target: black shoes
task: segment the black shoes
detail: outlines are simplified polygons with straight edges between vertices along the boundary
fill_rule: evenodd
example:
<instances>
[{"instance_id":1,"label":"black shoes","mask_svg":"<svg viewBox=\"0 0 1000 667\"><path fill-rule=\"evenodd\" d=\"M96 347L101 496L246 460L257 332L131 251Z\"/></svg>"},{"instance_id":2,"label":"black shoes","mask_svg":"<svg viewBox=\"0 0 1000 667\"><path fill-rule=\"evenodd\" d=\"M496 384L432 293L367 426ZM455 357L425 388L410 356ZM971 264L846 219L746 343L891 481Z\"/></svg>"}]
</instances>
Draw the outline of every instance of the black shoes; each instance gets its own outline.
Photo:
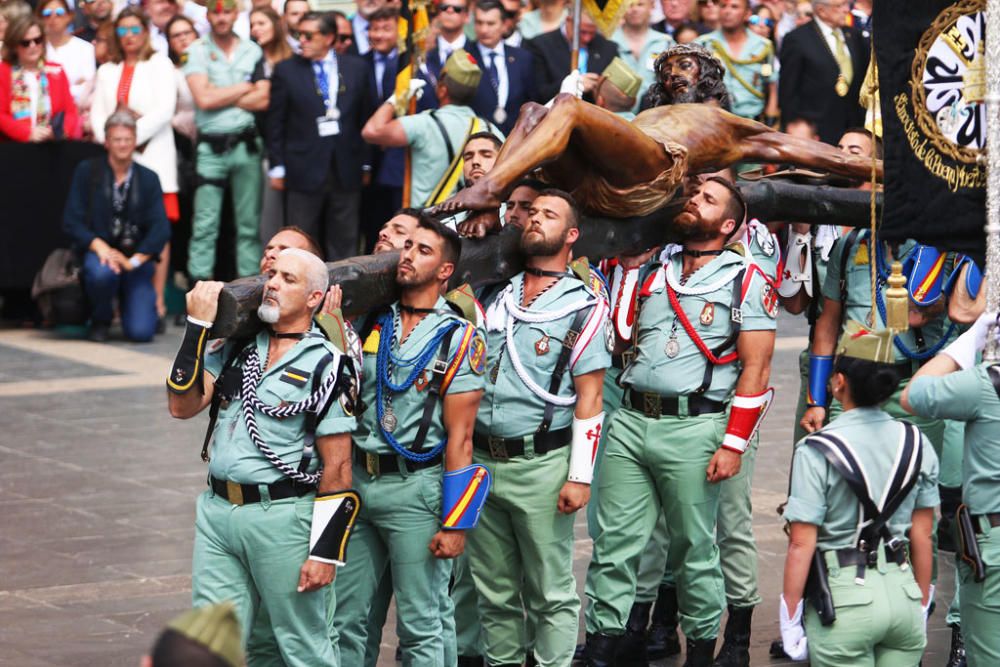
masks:
<instances>
[{"instance_id":1,"label":"black shoes","mask_svg":"<svg viewBox=\"0 0 1000 667\"><path fill-rule=\"evenodd\" d=\"M694 640L688 639L686 644L687 648L686 657L683 667L712 667L715 650L716 638L705 640Z\"/></svg>"},{"instance_id":2,"label":"black shoes","mask_svg":"<svg viewBox=\"0 0 1000 667\"><path fill-rule=\"evenodd\" d=\"M618 645L615 663L616 667L647 667L649 663L647 655L646 632L649 621L652 604L651 602L633 604L626 626L625 631Z\"/></svg>"},{"instance_id":3,"label":"black shoes","mask_svg":"<svg viewBox=\"0 0 1000 667\"><path fill-rule=\"evenodd\" d=\"M103 343L109 341L109 324L94 322L91 325L88 337L89 340L93 342Z\"/></svg>"},{"instance_id":4,"label":"black shoes","mask_svg":"<svg viewBox=\"0 0 1000 667\"><path fill-rule=\"evenodd\" d=\"M750 663L749 652L749 647L751 635L751 621L754 607L737 608L730 606L724 634L724 643L712 667L749 667Z\"/></svg>"},{"instance_id":5,"label":"black shoes","mask_svg":"<svg viewBox=\"0 0 1000 667\"><path fill-rule=\"evenodd\" d=\"M679 654L681 650L680 642L677 631L678 617L678 611L677 592L675 588L660 586L656 602L652 612L652 620L647 632L646 641L646 653L649 661L660 660L667 657Z\"/></svg>"},{"instance_id":6,"label":"black shoes","mask_svg":"<svg viewBox=\"0 0 1000 667\"><path fill-rule=\"evenodd\" d=\"M586 656L585 667L614 667L615 663L617 650L621 637L602 634L600 633L595 633L587 635L587 641L585 650Z\"/></svg>"},{"instance_id":7,"label":"black shoes","mask_svg":"<svg viewBox=\"0 0 1000 667\"><path fill-rule=\"evenodd\" d=\"M948 661L945 667L966 667L967 661L963 638L960 625L955 624L951 626L952 630L951 647Z\"/></svg>"}]
</instances>

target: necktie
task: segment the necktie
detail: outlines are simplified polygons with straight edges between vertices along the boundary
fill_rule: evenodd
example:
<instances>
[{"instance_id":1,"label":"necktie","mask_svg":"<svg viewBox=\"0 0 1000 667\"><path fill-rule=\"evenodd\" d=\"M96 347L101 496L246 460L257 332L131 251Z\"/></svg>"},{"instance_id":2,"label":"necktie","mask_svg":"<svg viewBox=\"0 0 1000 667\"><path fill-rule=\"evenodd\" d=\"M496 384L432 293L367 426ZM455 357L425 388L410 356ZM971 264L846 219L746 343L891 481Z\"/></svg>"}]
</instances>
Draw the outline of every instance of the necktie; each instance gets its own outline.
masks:
<instances>
[{"instance_id":1,"label":"necktie","mask_svg":"<svg viewBox=\"0 0 1000 667\"><path fill-rule=\"evenodd\" d=\"M377 52L375 53L376 67L376 72L378 88L380 99L384 100L389 96L385 94L384 84L385 80L385 74L387 59L387 55Z\"/></svg>"},{"instance_id":2,"label":"necktie","mask_svg":"<svg viewBox=\"0 0 1000 667\"><path fill-rule=\"evenodd\" d=\"M451 54L453 50L449 47L447 47L441 51L441 58L440 62L442 67L444 66Z\"/></svg>"},{"instance_id":3,"label":"necktie","mask_svg":"<svg viewBox=\"0 0 1000 667\"><path fill-rule=\"evenodd\" d=\"M499 88L499 77L495 60L498 54L494 51L490 51L488 54L489 57L488 74L491 85L495 92L497 92Z\"/></svg>"},{"instance_id":4,"label":"necktie","mask_svg":"<svg viewBox=\"0 0 1000 667\"><path fill-rule=\"evenodd\" d=\"M313 66L318 90L325 104L329 99L329 83L327 74L322 62L314 62Z\"/></svg>"},{"instance_id":5,"label":"necktie","mask_svg":"<svg viewBox=\"0 0 1000 667\"><path fill-rule=\"evenodd\" d=\"M836 45L835 58L838 64L841 74L849 87L853 78L853 66L851 57L846 47L843 35L841 29L834 29L833 33L835 38Z\"/></svg>"},{"instance_id":6,"label":"necktie","mask_svg":"<svg viewBox=\"0 0 1000 667\"><path fill-rule=\"evenodd\" d=\"M578 71L582 73L587 73L588 69L587 69L589 53L587 47L581 46L579 53L578 60Z\"/></svg>"}]
</instances>

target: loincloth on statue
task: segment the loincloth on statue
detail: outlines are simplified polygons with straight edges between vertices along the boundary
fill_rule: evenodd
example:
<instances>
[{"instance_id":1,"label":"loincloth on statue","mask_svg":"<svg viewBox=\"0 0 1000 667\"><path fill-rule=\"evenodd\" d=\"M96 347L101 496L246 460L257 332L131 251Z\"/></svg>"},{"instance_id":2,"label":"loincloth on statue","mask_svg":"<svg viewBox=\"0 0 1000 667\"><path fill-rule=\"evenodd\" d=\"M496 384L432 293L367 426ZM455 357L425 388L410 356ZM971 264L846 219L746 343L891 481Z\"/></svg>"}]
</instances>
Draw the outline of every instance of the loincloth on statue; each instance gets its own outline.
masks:
<instances>
[{"instance_id":1,"label":"loincloth on statue","mask_svg":"<svg viewBox=\"0 0 1000 667\"><path fill-rule=\"evenodd\" d=\"M582 208L586 211L618 218L647 215L661 208L673 198L677 190L682 184L687 171L687 150L684 146L668 141L660 141L670 166L651 181L624 187L619 187L611 184L601 175L591 170L586 171L582 176L578 186L572 190L572 194Z\"/></svg>"}]
</instances>

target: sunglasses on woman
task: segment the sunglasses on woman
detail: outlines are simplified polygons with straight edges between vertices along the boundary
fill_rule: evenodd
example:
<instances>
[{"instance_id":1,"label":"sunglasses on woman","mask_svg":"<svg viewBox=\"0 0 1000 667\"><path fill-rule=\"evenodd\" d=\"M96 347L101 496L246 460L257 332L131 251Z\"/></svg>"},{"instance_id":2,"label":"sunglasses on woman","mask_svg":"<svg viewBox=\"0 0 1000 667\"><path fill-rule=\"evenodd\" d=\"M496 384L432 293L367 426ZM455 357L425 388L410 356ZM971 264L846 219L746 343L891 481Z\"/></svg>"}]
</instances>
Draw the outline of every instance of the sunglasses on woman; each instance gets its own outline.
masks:
<instances>
[{"instance_id":1,"label":"sunglasses on woman","mask_svg":"<svg viewBox=\"0 0 1000 667\"><path fill-rule=\"evenodd\" d=\"M339 34L336 41L341 43L345 43L353 40L354 38L353 34Z\"/></svg>"},{"instance_id":2,"label":"sunglasses on woman","mask_svg":"<svg viewBox=\"0 0 1000 667\"><path fill-rule=\"evenodd\" d=\"M20 47L27 48L31 46L41 46L44 42L43 37L39 36L40 37L23 39L20 42Z\"/></svg>"},{"instance_id":3,"label":"sunglasses on woman","mask_svg":"<svg viewBox=\"0 0 1000 667\"><path fill-rule=\"evenodd\" d=\"M768 28L772 28L774 26L774 22L772 19L764 18L758 15L752 15L748 21L750 25L760 25L762 24Z\"/></svg>"},{"instance_id":4,"label":"sunglasses on woman","mask_svg":"<svg viewBox=\"0 0 1000 667\"><path fill-rule=\"evenodd\" d=\"M66 9L62 7L51 9L44 9L41 13L42 18L48 18L54 16L61 17L66 15L67 13Z\"/></svg>"},{"instance_id":5,"label":"sunglasses on woman","mask_svg":"<svg viewBox=\"0 0 1000 667\"><path fill-rule=\"evenodd\" d=\"M138 36L142 31L142 26L120 26L116 28L117 37L124 37L130 34Z\"/></svg>"}]
</instances>

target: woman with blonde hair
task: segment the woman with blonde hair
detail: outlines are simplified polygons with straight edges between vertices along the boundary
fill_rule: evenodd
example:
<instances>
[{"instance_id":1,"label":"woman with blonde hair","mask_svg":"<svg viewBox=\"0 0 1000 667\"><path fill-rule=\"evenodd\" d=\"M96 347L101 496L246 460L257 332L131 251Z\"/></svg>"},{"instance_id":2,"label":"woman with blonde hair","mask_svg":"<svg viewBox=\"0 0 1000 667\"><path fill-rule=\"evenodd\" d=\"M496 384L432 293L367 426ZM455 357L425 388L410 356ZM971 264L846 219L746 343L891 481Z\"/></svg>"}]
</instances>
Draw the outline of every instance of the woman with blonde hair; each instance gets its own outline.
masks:
<instances>
[{"instance_id":1,"label":"woman with blonde hair","mask_svg":"<svg viewBox=\"0 0 1000 667\"><path fill-rule=\"evenodd\" d=\"M173 65L167 58L155 52L151 44L148 19L138 8L127 7L115 18L110 50L111 60L98 70L91 115L95 141L104 142L104 121L118 109L126 110L136 118L136 162L154 171L159 178L168 220L172 222L179 220L177 158L171 122L177 105L177 88ZM167 275L169 243L161 255L154 279L157 295L158 314L162 318L166 312L163 294Z\"/></svg>"}]
</instances>

